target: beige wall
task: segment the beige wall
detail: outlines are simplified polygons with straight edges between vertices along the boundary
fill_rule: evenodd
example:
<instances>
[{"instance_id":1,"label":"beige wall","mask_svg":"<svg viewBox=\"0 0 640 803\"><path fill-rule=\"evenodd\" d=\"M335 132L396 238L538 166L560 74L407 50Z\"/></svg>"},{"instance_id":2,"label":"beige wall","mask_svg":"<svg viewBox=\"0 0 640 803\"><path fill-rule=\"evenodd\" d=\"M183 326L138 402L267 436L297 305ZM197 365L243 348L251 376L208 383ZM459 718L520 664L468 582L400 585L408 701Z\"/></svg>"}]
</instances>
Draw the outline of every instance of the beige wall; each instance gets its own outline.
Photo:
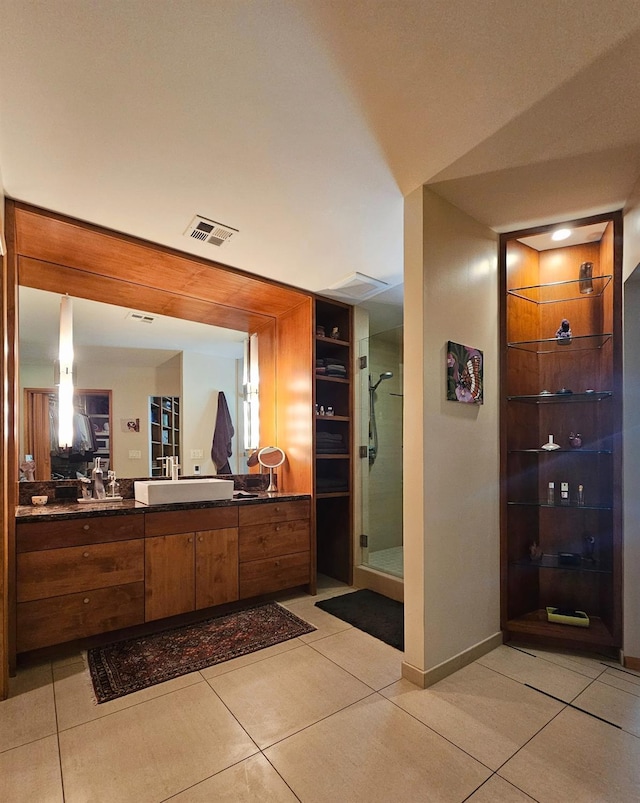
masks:
<instances>
[{"instance_id":1,"label":"beige wall","mask_svg":"<svg viewBox=\"0 0 640 803\"><path fill-rule=\"evenodd\" d=\"M429 670L499 633L499 449L497 236L491 231L424 187L406 197L405 219L404 511L406 644L405 663L420 671ZM481 349L484 353L484 406L467 405L446 401L445 360L448 339Z\"/></svg>"},{"instance_id":2,"label":"beige wall","mask_svg":"<svg viewBox=\"0 0 640 803\"><path fill-rule=\"evenodd\" d=\"M238 437L240 430L238 419L236 384L237 360L212 356L191 352L184 352L182 367L183 390L182 395L182 418L181 425L183 474L192 474L194 465L200 465L202 474L213 474L216 470L210 454L217 413L218 397L219 392L224 392L234 427L235 433L232 443L233 456L230 460L232 472L238 473L238 449L243 447ZM191 450L202 450L203 457L191 457Z\"/></svg>"},{"instance_id":3,"label":"beige wall","mask_svg":"<svg viewBox=\"0 0 640 803\"><path fill-rule=\"evenodd\" d=\"M623 648L626 656L640 658L640 585L637 580L638 567L640 563L640 496L638 492L640 472L640 266L640 185L636 185L635 190L625 211L624 222L623 274L627 280L624 285L624 374L623 407L624 477L623 496L624 500L623 529L624 533ZM632 279L627 278L635 272Z\"/></svg>"},{"instance_id":4,"label":"beige wall","mask_svg":"<svg viewBox=\"0 0 640 803\"><path fill-rule=\"evenodd\" d=\"M241 424L238 420L237 371L238 360L189 352L182 352L159 366L129 368L121 364L83 364L78 373L78 386L84 389L111 389L113 430L111 440L113 463L118 476L129 477L149 476L150 472L149 433L149 395L175 395L181 397L181 448L182 474L192 474L194 464L200 465L202 474L213 473L214 469L210 456L211 446L216 417L218 392L224 391L236 432L233 442L232 470L236 472L241 442ZM51 363L23 363L20 370L21 390L25 387L54 387L53 367ZM140 418L140 429L138 433L121 431L121 419ZM202 449L203 458L191 458L191 449ZM129 457L130 451L140 452L141 458ZM25 451L21 444L21 454Z\"/></svg>"}]
</instances>

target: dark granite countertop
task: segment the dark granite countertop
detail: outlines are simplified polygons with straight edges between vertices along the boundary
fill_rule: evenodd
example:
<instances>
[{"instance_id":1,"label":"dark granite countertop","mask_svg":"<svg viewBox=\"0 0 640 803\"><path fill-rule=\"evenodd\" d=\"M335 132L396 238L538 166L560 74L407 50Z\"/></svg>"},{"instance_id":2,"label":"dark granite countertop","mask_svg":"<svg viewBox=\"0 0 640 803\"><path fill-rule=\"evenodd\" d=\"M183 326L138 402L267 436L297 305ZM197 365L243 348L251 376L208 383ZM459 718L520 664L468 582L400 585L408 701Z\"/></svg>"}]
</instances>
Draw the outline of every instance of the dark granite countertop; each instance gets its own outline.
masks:
<instances>
[{"instance_id":1,"label":"dark granite countertop","mask_svg":"<svg viewBox=\"0 0 640 803\"><path fill-rule=\"evenodd\" d=\"M96 517L115 516L132 514L208 508L257 504L268 502L283 502L310 499L310 494L271 493L261 492L255 494L243 495L243 492L237 492L233 499L211 501L146 505L132 499L110 502L83 503L59 501L52 501L44 506L23 505L16 507L16 519L22 523L33 521L53 521L80 517Z\"/></svg>"}]
</instances>

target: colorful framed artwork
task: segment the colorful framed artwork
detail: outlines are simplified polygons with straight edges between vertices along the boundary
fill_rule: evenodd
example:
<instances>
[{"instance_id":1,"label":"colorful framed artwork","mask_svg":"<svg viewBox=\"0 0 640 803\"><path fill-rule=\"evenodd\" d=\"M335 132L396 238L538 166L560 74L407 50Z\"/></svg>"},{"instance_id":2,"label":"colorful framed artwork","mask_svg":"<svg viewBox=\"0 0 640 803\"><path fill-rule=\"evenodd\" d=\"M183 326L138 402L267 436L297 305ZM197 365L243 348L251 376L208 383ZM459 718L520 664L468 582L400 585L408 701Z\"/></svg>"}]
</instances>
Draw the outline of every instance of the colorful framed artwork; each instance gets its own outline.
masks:
<instances>
[{"instance_id":1,"label":"colorful framed artwork","mask_svg":"<svg viewBox=\"0 0 640 803\"><path fill-rule=\"evenodd\" d=\"M483 404L483 352L477 349L450 341L447 343L447 400L471 404Z\"/></svg>"}]
</instances>

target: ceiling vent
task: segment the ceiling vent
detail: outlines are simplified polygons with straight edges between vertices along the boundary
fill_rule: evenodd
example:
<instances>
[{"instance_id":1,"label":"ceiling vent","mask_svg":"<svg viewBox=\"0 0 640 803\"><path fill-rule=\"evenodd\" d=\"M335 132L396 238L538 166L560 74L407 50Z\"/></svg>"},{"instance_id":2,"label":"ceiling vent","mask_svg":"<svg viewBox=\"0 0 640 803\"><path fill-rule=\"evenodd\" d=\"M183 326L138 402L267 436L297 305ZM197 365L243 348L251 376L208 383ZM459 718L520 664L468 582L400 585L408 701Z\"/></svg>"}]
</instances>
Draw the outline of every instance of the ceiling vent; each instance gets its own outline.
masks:
<instances>
[{"instance_id":1,"label":"ceiling vent","mask_svg":"<svg viewBox=\"0 0 640 803\"><path fill-rule=\"evenodd\" d=\"M136 322L150 324L154 322L155 318L156 317L143 313L131 311L125 317Z\"/></svg>"},{"instance_id":2,"label":"ceiling vent","mask_svg":"<svg viewBox=\"0 0 640 803\"><path fill-rule=\"evenodd\" d=\"M184 233L184 235L200 241L215 245L220 246L229 241L232 236L238 232L238 230L221 223L196 215Z\"/></svg>"},{"instance_id":3,"label":"ceiling vent","mask_svg":"<svg viewBox=\"0 0 640 803\"><path fill-rule=\"evenodd\" d=\"M319 293L338 297L357 302L364 301L381 292L387 288L388 284L382 281L357 272L355 272L324 290Z\"/></svg>"}]
</instances>

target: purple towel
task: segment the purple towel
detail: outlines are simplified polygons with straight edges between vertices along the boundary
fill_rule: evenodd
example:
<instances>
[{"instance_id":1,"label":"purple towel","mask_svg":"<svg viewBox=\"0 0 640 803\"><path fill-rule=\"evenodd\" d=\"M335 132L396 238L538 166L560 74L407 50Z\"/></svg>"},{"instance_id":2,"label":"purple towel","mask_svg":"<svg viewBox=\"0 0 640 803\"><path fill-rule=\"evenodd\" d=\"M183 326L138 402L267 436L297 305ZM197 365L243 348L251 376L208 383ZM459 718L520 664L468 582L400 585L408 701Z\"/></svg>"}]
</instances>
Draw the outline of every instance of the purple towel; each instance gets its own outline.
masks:
<instances>
[{"instance_id":1,"label":"purple towel","mask_svg":"<svg viewBox=\"0 0 640 803\"><path fill-rule=\"evenodd\" d=\"M234 429L224 393L220 392L218 395L218 403L217 414L211 450L211 457L216 466L216 474L232 474L231 469L228 459L232 454L232 438L234 434Z\"/></svg>"}]
</instances>

